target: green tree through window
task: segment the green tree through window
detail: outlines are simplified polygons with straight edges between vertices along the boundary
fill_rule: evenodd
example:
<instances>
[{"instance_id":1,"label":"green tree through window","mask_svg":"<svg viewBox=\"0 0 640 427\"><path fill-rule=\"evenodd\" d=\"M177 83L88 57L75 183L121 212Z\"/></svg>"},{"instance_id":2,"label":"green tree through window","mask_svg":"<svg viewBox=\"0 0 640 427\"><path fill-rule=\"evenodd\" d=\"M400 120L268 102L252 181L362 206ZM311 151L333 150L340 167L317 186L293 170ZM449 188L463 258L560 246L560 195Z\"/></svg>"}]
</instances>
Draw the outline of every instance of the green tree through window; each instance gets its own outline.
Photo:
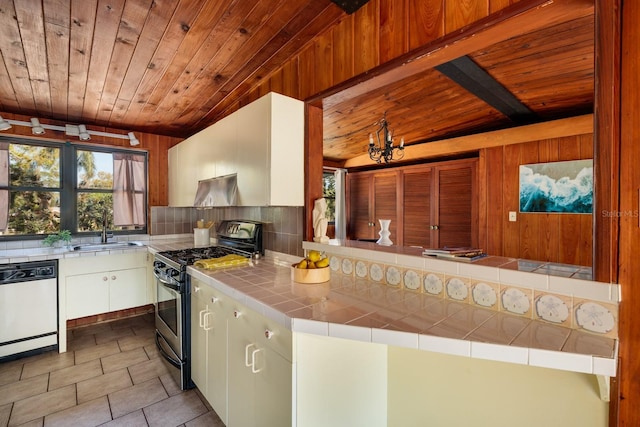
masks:
<instances>
[{"instance_id":1,"label":"green tree through window","mask_svg":"<svg viewBox=\"0 0 640 427\"><path fill-rule=\"evenodd\" d=\"M336 196L335 183L335 175L331 172L323 172L323 197L327 200L327 205L326 216L329 222L331 223L335 222L335 200Z\"/></svg>"},{"instance_id":2,"label":"green tree through window","mask_svg":"<svg viewBox=\"0 0 640 427\"><path fill-rule=\"evenodd\" d=\"M6 231L0 231L1 236L23 236L49 234L68 228L75 234L102 231L103 213L107 211L108 227L109 231L119 233L138 232L146 232L146 224L141 226L113 226L113 153L130 151L103 147L85 146L78 144L35 143L12 140L9 144L9 213ZM146 172L146 155L144 158Z\"/></svg>"}]
</instances>

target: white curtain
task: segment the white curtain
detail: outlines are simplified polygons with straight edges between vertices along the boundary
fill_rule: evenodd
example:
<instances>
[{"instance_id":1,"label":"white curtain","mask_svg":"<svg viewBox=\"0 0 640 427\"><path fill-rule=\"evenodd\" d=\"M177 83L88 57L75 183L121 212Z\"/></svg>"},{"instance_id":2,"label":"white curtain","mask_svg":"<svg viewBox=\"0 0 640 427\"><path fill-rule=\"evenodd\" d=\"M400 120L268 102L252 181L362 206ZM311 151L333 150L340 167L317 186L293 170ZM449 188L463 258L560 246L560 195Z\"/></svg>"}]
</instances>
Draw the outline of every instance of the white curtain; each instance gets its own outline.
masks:
<instances>
[{"instance_id":1,"label":"white curtain","mask_svg":"<svg viewBox=\"0 0 640 427\"><path fill-rule=\"evenodd\" d=\"M334 171L335 187L335 238L343 240L346 239L346 200L345 189L346 169L338 169Z\"/></svg>"},{"instance_id":2,"label":"white curtain","mask_svg":"<svg viewBox=\"0 0 640 427\"><path fill-rule=\"evenodd\" d=\"M6 231L8 223L9 201L9 193L8 189L9 179L9 143L4 142L0 142L0 231Z\"/></svg>"},{"instance_id":3,"label":"white curtain","mask_svg":"<svg viewBox=\"0 0 640 427\"><path fill-rule=\"evenodd\" d=\"M114 225L120 226L145 225L145 205L144 205L146 189L145 164L143 155L119 153L113 153L114 165L113 196Z\"/></svg>"}]
</instances>

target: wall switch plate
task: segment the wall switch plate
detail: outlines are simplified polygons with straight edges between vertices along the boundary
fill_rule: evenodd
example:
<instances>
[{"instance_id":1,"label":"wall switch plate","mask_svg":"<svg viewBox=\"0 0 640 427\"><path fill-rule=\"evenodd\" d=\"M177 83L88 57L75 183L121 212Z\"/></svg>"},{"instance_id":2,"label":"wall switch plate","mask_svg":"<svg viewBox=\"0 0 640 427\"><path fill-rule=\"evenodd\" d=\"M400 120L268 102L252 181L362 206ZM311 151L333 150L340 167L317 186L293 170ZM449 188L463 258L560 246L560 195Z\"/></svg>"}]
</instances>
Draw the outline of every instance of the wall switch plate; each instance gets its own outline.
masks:
<instances>
[{"instance_id":1,"label":"wall switch plate","mask_svg":"<svg viewBox=\"0 0 640 427\"><path fill-rule=\"evenodd\" d=\"M509 211L509 221L511 222L515 222L517 220L517 216L515 211Z\"/></svg>"}]
</instances>

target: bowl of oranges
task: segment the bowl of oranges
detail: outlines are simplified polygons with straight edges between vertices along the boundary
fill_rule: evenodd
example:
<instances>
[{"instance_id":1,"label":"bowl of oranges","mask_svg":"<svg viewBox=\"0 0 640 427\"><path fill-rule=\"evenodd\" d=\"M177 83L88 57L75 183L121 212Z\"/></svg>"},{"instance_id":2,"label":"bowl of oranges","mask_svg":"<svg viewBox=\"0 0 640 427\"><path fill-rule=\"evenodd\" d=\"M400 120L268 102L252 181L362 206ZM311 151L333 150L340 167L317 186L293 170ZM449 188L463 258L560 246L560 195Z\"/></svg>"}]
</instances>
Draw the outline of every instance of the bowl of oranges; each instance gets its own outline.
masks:
<instances>
[{"instance_id":1,"label":"bowl of oranges","mask_svg":"<svg viewBox=\"0 0 640 427\"><path fill-rule=\"evenodd\" d=\"M330 276L329 259L319 251L313 250L308 252L307 256L297 263L291 266L291 277L293 281L300 283L321 283L330 280Z\"/></svg>"}]
</instances>

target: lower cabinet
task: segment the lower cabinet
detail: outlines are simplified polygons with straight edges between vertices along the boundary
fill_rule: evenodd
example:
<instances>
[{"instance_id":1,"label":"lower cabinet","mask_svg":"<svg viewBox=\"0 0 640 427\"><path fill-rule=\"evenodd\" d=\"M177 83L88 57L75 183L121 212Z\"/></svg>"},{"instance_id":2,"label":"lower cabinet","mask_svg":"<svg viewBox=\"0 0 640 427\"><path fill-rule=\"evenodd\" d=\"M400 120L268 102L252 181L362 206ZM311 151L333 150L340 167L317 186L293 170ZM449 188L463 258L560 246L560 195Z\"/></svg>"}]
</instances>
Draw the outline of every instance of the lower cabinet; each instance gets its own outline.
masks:
<instances>
[{"instance_id":1,"label":"lower cabinet","mask_svg":"<svg viewBox=\"0 0 640 427\"><path fill-rule=\"evenodd\" d=\"M147 280L146 253L137 253L132 255L112 255L96 257L89 262L83 257L64 261L66 274L63 278L66 288L66 319L72 319L141 306L149 303Z\"/></svg>"},{"instance_id":2,"label":"lower cabinet","mask_svg":"<svg viewBox=\"0 0 640 427\"><path fill-rule=\"evenodd\" d=\"M192 279L191 310L191 344L192 364L191 371L192 379L202 393L224 423L227 424L227 317L229 316L231 304L230 300L208 286Z\"/></svg>"},{"instance_id":3,"label":"lower cabinet","mask_svg":"<svg viewBox=\"0 0 640 427\"><path fill-rule=\"evenodd\" d=\"M291 333L284 328L273 324L257 313L237 303L232 317L228 323L228 377L229 381L228 394L228 427L241 426L292 426L292 374L291 351ZM288 341L288 349L284 347Z\"/></svg>"},{"instance_id":4,"label":"lower cabinet","mask_svg":"<svg viewBox=\"0 0 640 427\"><path fill-rule=\"evenodd\" d=\"M279 427L292 425L292 335L290 331L247 307L219 293L196 279L192 278L192 379L227 427L270 426Z\"/></svg>"}]
</instances>

